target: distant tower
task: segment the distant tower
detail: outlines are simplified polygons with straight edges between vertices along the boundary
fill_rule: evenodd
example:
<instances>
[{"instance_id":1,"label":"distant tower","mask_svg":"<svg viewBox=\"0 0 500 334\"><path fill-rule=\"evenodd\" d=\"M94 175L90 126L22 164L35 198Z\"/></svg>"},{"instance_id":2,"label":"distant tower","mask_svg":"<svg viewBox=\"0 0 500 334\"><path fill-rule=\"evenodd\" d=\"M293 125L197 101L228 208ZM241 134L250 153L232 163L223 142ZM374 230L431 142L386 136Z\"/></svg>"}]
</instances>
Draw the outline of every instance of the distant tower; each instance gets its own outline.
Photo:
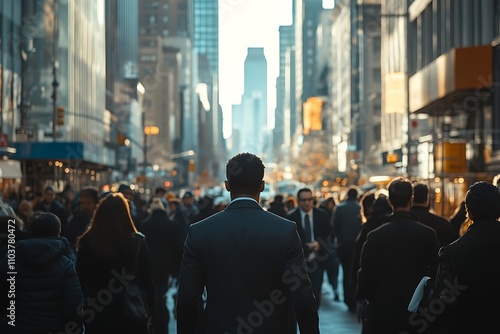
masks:
<instances>
[{"instance_id":1,"label":"distant tower","mask_svg":"<svg viewBox=\"0 0 500 334\"><path fill-rule=\"evenodd\" d=\"M241 134L240 145L239 150L242 151L246 150L258 154L264 153L262 136L267 128L267 61L265 57L263 48L248 48L248 52L244 65L244 91L241 104L237 110L233 109L233 128L239 129Z\"/></svg>"}]
</instances>

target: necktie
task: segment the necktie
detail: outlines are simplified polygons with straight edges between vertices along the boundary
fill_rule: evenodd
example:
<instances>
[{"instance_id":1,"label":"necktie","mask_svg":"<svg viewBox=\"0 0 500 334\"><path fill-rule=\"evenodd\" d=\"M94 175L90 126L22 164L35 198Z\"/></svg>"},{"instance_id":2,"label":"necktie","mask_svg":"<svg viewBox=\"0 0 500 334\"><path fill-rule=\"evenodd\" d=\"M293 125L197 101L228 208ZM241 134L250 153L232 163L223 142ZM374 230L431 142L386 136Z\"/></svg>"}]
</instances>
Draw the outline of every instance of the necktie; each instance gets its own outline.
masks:
<instances>
[{"instance_id":1,"label":"necktie","mask_svg":"<svg viewBox=\"0 0 500 334\"><path fill-rule=\"evenodd\" d=\"M308 214L306 214L304 220L305 229L304 232L305 242L308 243L312 241L311 234L311 228L310 219Z\"/></svg>"}]
</instances>

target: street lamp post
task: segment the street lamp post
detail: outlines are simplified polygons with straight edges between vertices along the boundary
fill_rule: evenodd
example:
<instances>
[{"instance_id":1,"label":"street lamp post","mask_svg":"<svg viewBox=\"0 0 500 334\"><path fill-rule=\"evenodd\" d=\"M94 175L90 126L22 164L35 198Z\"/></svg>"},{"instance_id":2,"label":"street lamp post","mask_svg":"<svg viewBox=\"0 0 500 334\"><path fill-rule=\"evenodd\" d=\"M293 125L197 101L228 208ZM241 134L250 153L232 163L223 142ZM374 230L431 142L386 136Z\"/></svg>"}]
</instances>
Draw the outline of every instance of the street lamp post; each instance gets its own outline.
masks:
<instances>
[{"instance_id":1,"label":"street lamp post","mask_svg":"<svg viewBox=\"0 0 500 334\"><path fill-rule=\"evenodd\" d=\"M147 187L147 175L146 175L148 164L147 154L148 148L147 137L153 135L158 135L160 131L159 127L155 126L144 126L144 132L143 130L144 136L143 154L144 158L144 181L143 181L145 190ZM145 113L143 113L143 124L145 124Z\"/></svg>"}]
</instances>

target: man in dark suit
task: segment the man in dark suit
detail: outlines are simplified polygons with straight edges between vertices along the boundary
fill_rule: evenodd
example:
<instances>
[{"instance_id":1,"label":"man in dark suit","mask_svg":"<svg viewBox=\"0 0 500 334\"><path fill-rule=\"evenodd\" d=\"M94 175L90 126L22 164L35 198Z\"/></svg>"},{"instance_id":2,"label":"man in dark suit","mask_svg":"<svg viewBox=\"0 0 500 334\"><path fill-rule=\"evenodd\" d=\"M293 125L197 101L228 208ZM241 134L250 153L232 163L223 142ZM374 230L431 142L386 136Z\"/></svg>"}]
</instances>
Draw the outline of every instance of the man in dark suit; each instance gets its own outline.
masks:
<instances>
[{"instance_id":1,"label":"man in dark suit","mask_svg":"<svg viewBox=\"0 0 500 334\"><path fill-rule=\"evenodd\" d=\"M184 256L182 261L177 306L178 334L203 333L277 333L290 334L296 331L293 314L295 314L301 333L319 333L317 309L306 269L302 246L295 223L267 212L258 204L260 192L264 190L264 165L257 156L247 153L241 153L230 159L226 166L226 178L225 185L231 196L231 202L225 210L190 226L184 249ZM203 288L207 290L207 307L201 312Z\"/></svg>"},{"instance_id":2,"label":"man in dark suit","mask_svg":"<svg viewBox=\"0 0 500 334\"><path fill-rule=\"evenodd\" d=\"M321 288L323 280L324 272L328 259L333 253L330 246L332 240L330 227L328 217L324 212L314 207L314 198L311 190L307 188L301 188L297 194L298 208L287 217L296 223L298 232L302 242L305 257L310 279L311 279L312 289L316 299L317 305L319 308L321 296Z\"/></svg>"},{"instance_id":3,"label":"man in dark suit","mask_svg":"<svg viewBox=\"0 0 500 334\"><path fill-rule=\"evenodd\" d=\"M360 231L362 223L361 212L361 206L358 201L358 191L354 186L348 190L346 199L335 207L333 214L332 221L333 230L338 244L338 255L343 271L343 289L344 303L348 306L348 310L351 312L356 312L355 292L355 288L351 283L352 264L356 241L356 239Z\"/></svg>"},{"instance_id":4,"label":"man in dark suit","mask_svg":"<svg viewBox=\"0 0 500 334\"><path fill-rule=\"evenodd\" d=\"M419 222L434 229L436 233L440 246L441 247L451 243L455 239L453 230L449 222L446 218L439 216L429 212L429 201L428 196L429 190L427 185L422 183L414 185L414 192L413 205L410 210L418 219Z\"/></svg>"},{"instance_id":5,"label":"man in dark suit","mask_svg":"<svg viewBox=\"0 0 500 334\"><path fill-rule=\"evenodd\" d=\"M438 241L434 230L416 221L414 217L409 211L412 204L413 189L410 181L398 177L389 184L389 196L388 200L393 208L393 213L385 224L369 233L362 249L359 270L356 296L359 301L368 300L367 316L363 325L363 333L373 333L398 334L403 332L416 333L418 328L411 324L411 315L407 308L416 287L424 276L434 276L437 263Z\"/></svg>"}]
</instances>

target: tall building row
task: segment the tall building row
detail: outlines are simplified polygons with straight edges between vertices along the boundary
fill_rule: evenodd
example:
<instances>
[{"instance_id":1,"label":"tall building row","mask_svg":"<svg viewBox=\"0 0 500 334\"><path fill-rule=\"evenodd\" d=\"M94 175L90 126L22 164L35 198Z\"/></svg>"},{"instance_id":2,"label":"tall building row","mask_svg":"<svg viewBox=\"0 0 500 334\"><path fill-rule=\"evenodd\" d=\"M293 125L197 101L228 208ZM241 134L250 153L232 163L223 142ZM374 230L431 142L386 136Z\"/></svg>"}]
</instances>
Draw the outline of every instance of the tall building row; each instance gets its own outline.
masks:
<instances>
[{"instance_id":1,"label":"tall building row","mask_svg":"<svg viewBox=\"0 0 500 334\"><path fill-rule=\"evenodd\" d=\"M218 1L186 0L142 1L134 0L65 1L52 0L3 1L0 7L1 24L0 65L1 108L0 113L1 153L9 164L15 165L22 177L9 178L3 175L4 193L16 189L26 192L40 191L48 183L61 190L69 184L77 188L86 185L100 186L117 182L135 182L140 186L152 187L168 179L177 185L194 186L204 176L212 176L218 172L218 166L213 160L224 155L223 135L201 129L216 129L221 127L221 111L218 105Z\"/></svg>"}]
</instances>

